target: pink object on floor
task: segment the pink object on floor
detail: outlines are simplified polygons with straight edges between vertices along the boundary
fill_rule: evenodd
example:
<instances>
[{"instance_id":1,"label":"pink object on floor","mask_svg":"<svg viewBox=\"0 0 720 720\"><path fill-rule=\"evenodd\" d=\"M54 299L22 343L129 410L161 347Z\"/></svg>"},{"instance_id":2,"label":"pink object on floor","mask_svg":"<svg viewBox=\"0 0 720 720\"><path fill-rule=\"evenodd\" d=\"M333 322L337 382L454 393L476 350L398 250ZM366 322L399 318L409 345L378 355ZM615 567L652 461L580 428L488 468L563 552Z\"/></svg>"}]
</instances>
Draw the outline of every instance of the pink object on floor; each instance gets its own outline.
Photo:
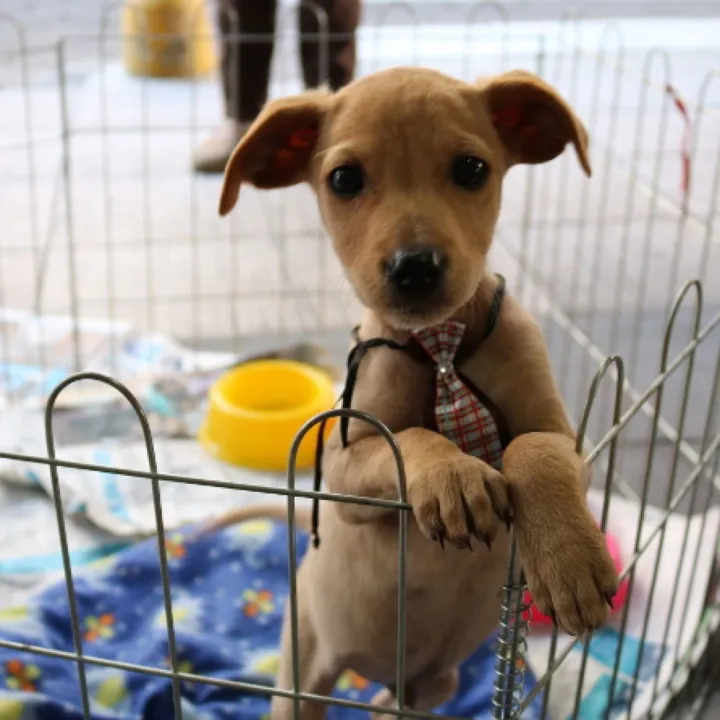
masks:
<instances>
[{"instance_id":1,"label":"pink object on floor","mask_svg":"<svg viewBox=\"0 0 720 720\"><path fill-rule=\"evenodd\" d=\"M530 606L528 611L524 612L524 618L534 624L552 624L552 618L542 613L532 602L532 597L529 591L525 593L524 602ZM612 535L606 534L605 536L607 547L619 575L623 570L622 559L619 545ZM613 598L613 607L610 611L611 615L617 612L624 606L627 598L629 581L626 577L620 584L618 590Z\"/></svg>"}]
</instances>

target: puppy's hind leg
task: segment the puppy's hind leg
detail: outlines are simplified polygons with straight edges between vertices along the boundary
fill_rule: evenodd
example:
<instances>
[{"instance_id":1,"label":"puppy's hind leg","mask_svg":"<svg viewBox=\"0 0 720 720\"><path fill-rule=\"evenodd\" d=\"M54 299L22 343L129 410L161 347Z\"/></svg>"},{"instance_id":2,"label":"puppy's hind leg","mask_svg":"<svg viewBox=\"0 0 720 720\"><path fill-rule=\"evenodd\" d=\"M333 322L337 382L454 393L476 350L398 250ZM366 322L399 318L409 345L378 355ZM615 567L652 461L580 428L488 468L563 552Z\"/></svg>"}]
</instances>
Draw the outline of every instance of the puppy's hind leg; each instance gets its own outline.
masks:
<instances>
[{"instance_id":1,"label":"puppy's hind leg","mask_svg":"<svg viewBox=\"0 0 720 720\"><path fill-rule=\"evenodd\" d=\"M317 635L307 608L306 593L298 592L298 638L299 692L329 696L342 670L333 658L329 657L319 646ZM279 665L276 688L293 691L293 663L291 629L289 606L287 605L283 623ZM271 705L271 720L294 720L294 700L284 697L274 696ZM326 705L318 702L301 701L299 720L321 720L325 717Z\"/></svg>"},{"instance_id":2,"label":"puppy's hind leg","mask_svg":"<svg viewBox=\"0 0 720 720\"><path fill-rule=\"evenodd\" d=\"M430 712L453 696L457 690L459 679L457 669L443 674L427 678L416 679L407 684L406 696L407 706L414 710L422 712ZM388 708L396 708L396 698L393 692L387 688L378 692L370 703L373 705ZM397 716L377 711L372 714L372 720L396 720Z\"/></svg>"}]
</instances>

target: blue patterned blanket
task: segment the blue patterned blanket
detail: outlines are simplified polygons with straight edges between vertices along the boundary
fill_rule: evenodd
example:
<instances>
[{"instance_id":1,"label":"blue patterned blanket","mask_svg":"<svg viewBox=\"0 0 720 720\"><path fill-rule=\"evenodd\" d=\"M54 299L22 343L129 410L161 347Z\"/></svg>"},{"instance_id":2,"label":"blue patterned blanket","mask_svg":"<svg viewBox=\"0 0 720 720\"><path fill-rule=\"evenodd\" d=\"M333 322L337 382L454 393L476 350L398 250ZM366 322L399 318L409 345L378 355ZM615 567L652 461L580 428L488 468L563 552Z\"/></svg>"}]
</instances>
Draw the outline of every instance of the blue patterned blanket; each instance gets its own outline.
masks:
<instances>
[{"instance_id":1,"label":"blue patterned blanket","mask_svg":"<svg viewBox=\"0 0 720 720\"><path fill-rule=\"evenodd\" d=\"M186 532L171 533L167 540L180 671L272 686L278 659L278 642L283 608L287 592L287 527L267 520L256 520L228 529L217 535L188 543ZM104 559L87 570L77 573L75 582L85 653L96 657L167 669L169 665L165 618L156 541L151 539ZM0 720L76 720L82 717L77 670L72 662L0 649ZM94 720L167 720L173 717L171 682L168 678L87 665L87 681ZM65 585L61 583L44 590L26 608L0 614L0 637L70 652L73 647ZM269 711L269 696L245 694L201 683L182 683L185 720L259 720ZM490 718L495 659L491 639L462 664L460 693L438 711L463 717ZM334 693L339 697L368 702L378 688L350 670L341 677ZM368 714L331 706L329 720L359 720ZM298 549L303 554L307 546L307 536L298 536ZM528 670L526 684L534 682ZM525 717L535 718L532 709Z\"/></svg>"}]
</instances>

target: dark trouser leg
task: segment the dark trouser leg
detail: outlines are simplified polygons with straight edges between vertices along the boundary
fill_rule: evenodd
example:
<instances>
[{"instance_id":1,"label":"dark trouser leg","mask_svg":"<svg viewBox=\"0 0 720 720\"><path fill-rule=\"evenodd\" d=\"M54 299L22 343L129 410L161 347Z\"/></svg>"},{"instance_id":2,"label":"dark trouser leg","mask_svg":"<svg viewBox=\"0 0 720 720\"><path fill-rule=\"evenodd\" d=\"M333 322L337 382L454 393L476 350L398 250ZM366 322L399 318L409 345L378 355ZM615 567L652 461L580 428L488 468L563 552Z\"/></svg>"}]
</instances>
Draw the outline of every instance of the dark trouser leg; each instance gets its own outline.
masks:
<instances>
[{"instance_id":1,"label":"dark trouser leg","mask_svg":"<svg viewBox=\"0 0 720 720\"><path fill-rule=\"evenodd\" d=\"M276 0L219 0L219 27L222 34L222 64L221 68L225 106L227 117L241 121L252 121L266 102L267 96L273 47L272 35L275 27ZM226 36L233 33L270 35L266 41L243 42Z\"/></svg>"},{"instance_id":2,"label":"dark trouser leg","mask_svg":"<svg viewBox=\"0 0 720 720\"><path fill-rule=\"evenodd\" d=\"M299 10L299 26L301 37L301 57L304 83L307 88L313 88L327 82L331 89L336 90L347 84L354 77L356 48L355 43L355 31L359 23L360 9L360 0L316 0L312 3L307 0L301 3ZM311 3L328 13L328 34L345 36L327 43L327 68L321 67L321 54L320 45L322 38L316 36L320 31L318 20ZM317 37L310 39L305 39L306 33Z\"/></svg>"}]
</instances>

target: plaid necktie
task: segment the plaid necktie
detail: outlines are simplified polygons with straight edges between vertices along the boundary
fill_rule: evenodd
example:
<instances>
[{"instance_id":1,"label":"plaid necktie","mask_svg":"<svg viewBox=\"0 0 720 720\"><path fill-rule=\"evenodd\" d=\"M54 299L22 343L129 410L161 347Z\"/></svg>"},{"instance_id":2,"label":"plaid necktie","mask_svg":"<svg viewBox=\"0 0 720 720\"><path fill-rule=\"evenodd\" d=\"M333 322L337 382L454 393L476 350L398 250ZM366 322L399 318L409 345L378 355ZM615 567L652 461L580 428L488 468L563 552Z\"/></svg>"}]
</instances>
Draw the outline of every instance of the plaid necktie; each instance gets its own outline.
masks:
<instances>
[{"instance_id":1,"label":"plaid necktie","mask_svg":"<svg viewBox=\"0 0 720 720\"><path fill-rule=\"evenodd\" d=\"M498 427L492 414L461 380L456 371L454 364L456 354L460 346L465 329L464 324L449 321L413 333L414 337L437 366L435 415L438 431L457 445L465 453L479 458L498 470L501 464L502 448Z\"/></svg>"}]
</instances>

